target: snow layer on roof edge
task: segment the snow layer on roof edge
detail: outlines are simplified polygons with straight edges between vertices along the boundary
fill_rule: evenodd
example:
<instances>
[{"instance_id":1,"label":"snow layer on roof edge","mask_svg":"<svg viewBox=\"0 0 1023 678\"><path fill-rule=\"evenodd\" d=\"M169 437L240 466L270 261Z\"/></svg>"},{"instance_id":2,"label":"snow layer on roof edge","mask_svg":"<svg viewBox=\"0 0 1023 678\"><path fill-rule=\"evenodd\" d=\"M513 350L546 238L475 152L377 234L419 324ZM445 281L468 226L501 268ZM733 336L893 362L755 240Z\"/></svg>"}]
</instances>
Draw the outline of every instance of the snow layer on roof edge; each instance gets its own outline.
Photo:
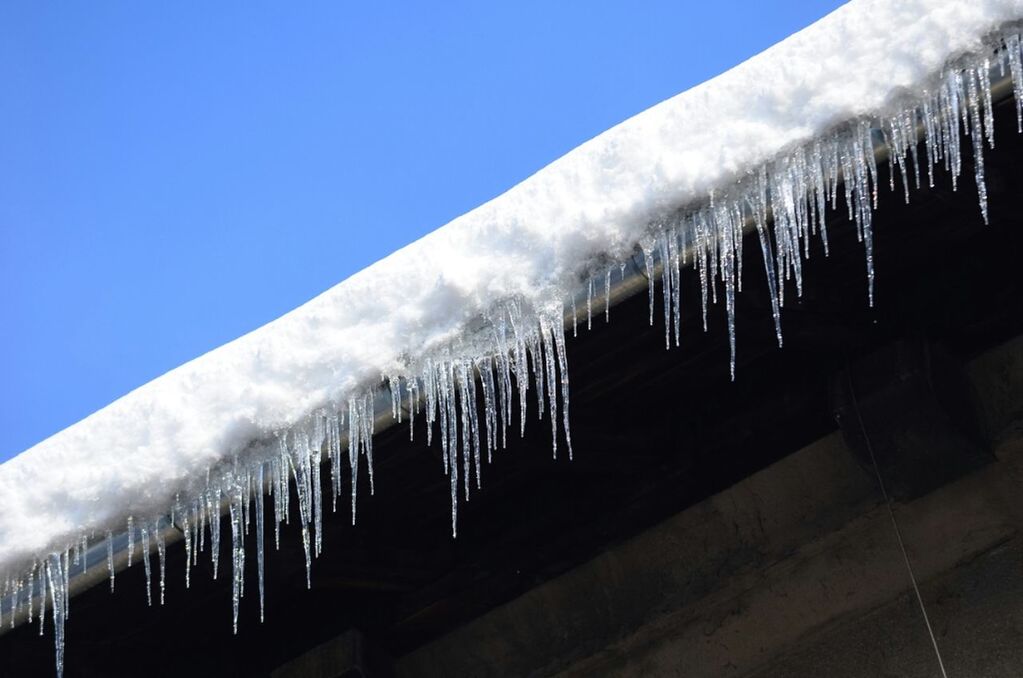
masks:
<instances>
[{"instance_id":1,"label":"snow layer on roof edge","mask_svg":"<svg viewBox=\"0 0 1023 678\"><path fill-rule=\"evenodd\" d=\"M532 387L556 432L567 436L568 393L561 306L578 282L606 268L605 281L639 242L651 273L662 262L666 340L678 335L678 275L689 250L702 277L704 304L721 290L730 316L741 281L741 233L752 222L771 267L777 315L785 295L781 281L790 276L799 284L799 264L825 201L847 201L870 253L870 214L876 194L873 146L880 128L908 185L940 161L958 176L961 122L977 152L991 113L983 37L994 27L1023 15L1021 2L940 3L904 2L896 8L861 0L726 75L666 102L595 139L506 194L376 265L267 327L177 369L0 468L0 484L23 510L0 514L0 565L16 578L6 585L37 591L40 578L50 583L52 613L66 608L65 582L81 535L121 529L125 515L139 516L129 533L141 540L147 570L150 539L162 555L161 530L173 523L183 530L193 560L203 542L207 521L210 541L219 542L217 522L208 520L228 503L234 540L244 540L243 524L263 521L262 503L264 482L285 502L288 477L297 482L303 541L311 556L320 550L320 453L329 454L336 493L343 473L372 458L372 387L382 373L396 378L395 399L417 402L437 426L452 487L452 512L479 480L481 458L497 445L514 418L525 426L525 398L517 398L521 413L514 417L512 392ZM61 466L75 441L114 442L120 433L136 445L106 450L137 449L136 462L70 472ZM836 40L849 52L843 82L857 95L869 84L877 90L872 97L821 92L822 104L799 72L813 68L822 83L839 72L818 68L816 50ZM185 421L162 416L158 406L197 397L201 405L230 409L212 432L184 430ZM42 506L43 519L44 535L20 551L12 542L14 519ZM915 68L902 64L906 51L870 56L869 49L883 49L872 32L921 43ZM761 86L773 68L775 85L801 104L786 115L762 101L778 99L780 93L738 89ZM737 120L717 120L718 138L693 138L694 124L714 119L714 105L736 112ZM1010 36L1010 65L1017 92L1021 84L1018 38ZM927 157L914 164L916 126L923 124ZM901 65L890 82L873 80L879 67ZM940 66L972 49L973 56L942 73ZM483 422L462 402L485 401ZM881 30L873 22L900 18L913 21ZM847 43L860 36L870 44L859 52ZM168 452L175 463L168 469L159 463ZM553 231L542 226L560 221L569 225ZM245 582L236 579L236 606ZM24 562L43 556L26 574ZM769 210L774 216L773 233L766 228ZM112 497L114 507L94 505ZM753 113L736 110L744 101Z\"/></svg>"},{"instance_id":2,"label":"snow layer on roof edge","mask_svg":"<svg viewBox=\"0 0 1023 678\"><path fill-rule=\"evenodd\" d=\"M637 242L681 206L699 206L713 190L719 195L755 167L847 120L884 111L895 99L931 81L950 57L979 50L982 38L1004 22L1023 16L1023 0L963 2L859 0L723 75L656 106L588 142L503 195L354 276L281 319L174 370L0 466L0 570L72 542L77 533L119 528L125 515L158 511L209 468L244 451L250 443L290 426L330 403L342 403L386 374L417 373L428 357L465 338L467 329L511 299L520 300L527 314L560 302L602 263L628 256Z\"/></svg>"}]
</instances>

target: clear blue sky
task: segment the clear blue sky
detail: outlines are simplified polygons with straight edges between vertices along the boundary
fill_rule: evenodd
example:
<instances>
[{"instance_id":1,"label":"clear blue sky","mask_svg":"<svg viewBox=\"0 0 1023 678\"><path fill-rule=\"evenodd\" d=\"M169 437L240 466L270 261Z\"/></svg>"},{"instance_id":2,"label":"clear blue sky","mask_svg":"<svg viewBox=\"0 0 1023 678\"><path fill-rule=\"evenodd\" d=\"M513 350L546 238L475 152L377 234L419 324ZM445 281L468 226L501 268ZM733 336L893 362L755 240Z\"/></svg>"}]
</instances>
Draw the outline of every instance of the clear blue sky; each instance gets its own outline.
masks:
<instances>
[{"instance_id":1,"label":"clear blue sky","mask_svg":"<svg viewBox=\"0 0 1023 678\"><path fill-rule=\"evenodd\" d=\"M299 3L5 2L0 9L0 458L5 460L176 366L279 316L383 256L498 194L587 139L637 112L726 70L843 4L833 0L781 2L544 2Z\"/></svg>"}]
</instances>

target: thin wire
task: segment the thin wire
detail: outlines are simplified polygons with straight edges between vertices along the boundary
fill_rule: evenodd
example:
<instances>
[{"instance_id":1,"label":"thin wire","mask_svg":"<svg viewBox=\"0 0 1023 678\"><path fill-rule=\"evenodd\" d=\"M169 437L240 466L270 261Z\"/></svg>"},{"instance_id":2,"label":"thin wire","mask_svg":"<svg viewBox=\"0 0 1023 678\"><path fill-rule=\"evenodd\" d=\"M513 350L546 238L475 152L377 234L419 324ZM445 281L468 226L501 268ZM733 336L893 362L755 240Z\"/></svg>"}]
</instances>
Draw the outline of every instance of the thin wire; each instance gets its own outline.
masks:
<instances>
[{"instance_id":1,"label":"thin wire","mask_svg":"<svg viewBox=\"0 0 1023 678\"><path fill-rule=\"evenodd\" d=\"M851 370L847 364L847 375L849 388L854 411L868 451L872 465L886 505L887 509L920 610L924 620L943 678L948 678L936 637L929 618L908 553L905 546L901 531L894 512L892 503L877 462L874 450L869 437L859 408L853 383Z\"/></svg>"}]
</instances>

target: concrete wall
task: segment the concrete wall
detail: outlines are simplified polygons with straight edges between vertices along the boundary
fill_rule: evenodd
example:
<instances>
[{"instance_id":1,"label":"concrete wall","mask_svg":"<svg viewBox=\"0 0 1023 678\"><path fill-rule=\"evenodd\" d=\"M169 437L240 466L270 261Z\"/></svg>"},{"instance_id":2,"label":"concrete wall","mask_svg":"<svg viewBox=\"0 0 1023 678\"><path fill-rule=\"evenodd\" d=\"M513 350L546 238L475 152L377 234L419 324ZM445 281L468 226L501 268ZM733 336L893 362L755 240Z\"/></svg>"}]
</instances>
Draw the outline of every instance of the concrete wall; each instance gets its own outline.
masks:
<instances>
[{"instance_id":1,"label":"concrete wall","mask_svg":"<svg viewBox=\"0 0 1023 678\"><path fill-rule=\"evenodd\" d=\"M398 676L614 675L619 676L935 676L939 670L875 479L863 470L836 432L738 484L402 658L395 665ZM983 468L914 501L896 505L896 511L950 675L1023 676L1023 442L1023 339L1017 339L973 361L967 370L997 460Z\"/></svg>"}]
</instances>

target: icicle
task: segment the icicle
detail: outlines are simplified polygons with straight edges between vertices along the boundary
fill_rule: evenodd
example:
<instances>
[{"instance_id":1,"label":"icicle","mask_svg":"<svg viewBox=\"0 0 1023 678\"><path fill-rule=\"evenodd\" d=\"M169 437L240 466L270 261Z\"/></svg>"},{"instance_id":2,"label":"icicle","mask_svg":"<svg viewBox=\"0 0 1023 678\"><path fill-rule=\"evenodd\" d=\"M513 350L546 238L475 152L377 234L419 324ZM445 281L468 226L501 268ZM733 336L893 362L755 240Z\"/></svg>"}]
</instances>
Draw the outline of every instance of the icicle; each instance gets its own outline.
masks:
<instances>
[{"instance_id":1,"label":"icicle","mask_svg":"<svg viewBox=\"0 0 1023 678\"><path fill-rule=\"evenodd\" d=\"M206 512L206 508L201 498L196 501L199 505L199 519L197 524L197 528L199 545L199 551L205 551L206 520L207 516Z\"/></svg>"},{"instance_id":2,"label":"icicle","mask_svg":"<svg viewBox=\"0 0 1023 678\"><path fill-rule=\"evenodd\" d=\"M311 588L311 562L312 558L310 532L310 525L312 521L311 453L309 437L306 431L299 429L294 432L290 453L286 457L292 471L292 478L295 485L298 502L301 535L306 568L307 588ZM356 418L353 414L350 418L353 426ZM354 437L354 433L350 431L350 440ZM353 473L353 489L354 487L354 471ZM353 505L354 503L354 488L353 490Z\"/></svg>"},{"instance_id":3,"label":"icicle","mask_svg":"<svg viewBox=\"0 0 1023 678\"><path fill-rule=\"evenodd\" d=\"M191 567L197 566L198 553L202 550L204 524L203 510L198 500L192 501L192 535L191 542L193 546L192 551L192 560Z\"/></svg>"},{"instance_id":4,"label":"icicle","mask_svg":"<svg viewBox=\"0 0 1023 678\"><path fill-rule=\"evenodd\" d=\"M282 478L284 475L283 467L286 462L286 453L283 449L283 442L278 443L282 449L278 453L278 458L271 460L271 487L273 488L274 508L274 517L275 549L279 550L280 546L280 526L283 521L286 510L285 508L286 496L281 496L288 491L286 487L282 490Z\"/></svg>"},{"instance_id":5,"label":"icicle","mask_svg":"<svg viewBox=\"0 0 1023 678\"><path fill-rule=\"evenodd\" d=\"M149 527L144 522L140 527L142 542L143 559L144 565L146 583L147 605L152 606L152 592L151 569L150 558Z\"/></svg>"},{"instance_id":6,"label":"icicle","mask_svg":"<svg viewBox=\"0 0 1023 678\"><path fill-rule=\"evenodd\" d=\"M371 496L375 495L375 476L373 452L373 441L375 421L373 414L373 400L371 394L366 394L363 399L363 413L362 424L363 428L362 432L364 444L363 447L367 462L367 468L369 477L370 491Z\"/></svg>"},{"instance_id":7,"label":"icicle","mask_svg":"<svg viewBox=\"0 0 1023 678\"><path fill-rule=\"evenodd\" d=\"M544 368L542 361L541 348L539 342L539 338L534 334L529 337L530 349L529 347L530 360L535 381L537 405L537 419L542 421L545 410L545 402L544 391L545 385Z\"/></svg>"},{"instance_id":8,"label":"icicle","mask_svg":"<svg viewBox=\"0 0 1023 678\"><path fill-rule=\"evenodd\" d=\"M193 549L192 538L192 530L187 512L183 518L182 533L184 538L186 558L185 557L184 569L186 590L190 588L190 572L192 565L192 553Z\"/></svg>"},{"instance_id":9,"label":"icicle","mask_svg":"<svg viewBox=\"0 0 1023 678\"><path fill-rule=\"evenodd\" d=\"M66 549L63 554L63 565L64 587L65 592L69 590L69 581L70 563L69 550ZM64 599L64 617L65 619L69 618L69 599L65 594Z\"/></svg>"},{"instance_id":10,"label":"icicle","mask_svg":"<svg viewBox=\"0 0 1023 678\"><path fill-rule=\"evenodd\" d=\"M33 562L33 567L28 576L27 593L27 621L30 625L33 622L34 616L35 584L36 579L37 565Z\"/></svg>"},{"instance_id":11,"label":"icicle","mask_svg":"<svg viewBox=\"0 0 1023 678\"><path fill-rule=\"evenodd\" d=\"M261 463L257 468L256 487L256 529L257 551L257 566L260 612L260 622L264 622L264 467Z\"/></svg>"},{"instance_id":12,"label":"icicle","mask_svg":"<svg viewBox=\"0 0 1023 678\"><path fill-rule=\"evenodd\" d=\"M392 376L388 376L387 381L389 392L391 397L392 415L392 419L401 424L400 388L400 383L397 377Z\"/></svg>"},{"instance_id":13,"label":"icicle","mask_svg":"<svg viewBox=\"0 0 1023 678\"><path fill-rule=\"evenodd\" d=\"M59 556L53 553L45 563L45 570L46 578L51 597L51 605L54 631L56 663L56 671L58 678L62 678L64 659L64 622L66 617L67 601L66 571Z\"/></svg>"},{"instance_id":14,"label":"icicle","mask_svg":"<svg viewBox=\"0 0 1023 678\"><path fill-rule=\"evenodd\" d=\"M708 287L710 280L708 252L710 248L708 231L706 227L705 217L702 211L692 215L690 226L693 232L695 252L695 264L698 270L700 283L701 295L702 322L704 333L708 330L707 318L708 298Z\"/></svg>"},{"instance_id":15,"label":"icicle","mask_svg":"<svg viewBox=\"0 0 1023 678\"><path fill-rule=\"evenodd\" d=\"M524 437L527 417L527 396L529 388L529 377L525 346L520 334L516 319L517 313L509 313L514 340L514 351L513 355L514 365L512 372L515 376L515 384L517 388L520 405L520 437Z\"/></svg>"},{"instance_id":16,"label":"icicle","mask_svg":"<svg viewBox=\"0 0 1023 678\"><path fill-rule=\"evenodd\" d=\"M483 391L486 433L485 438L488 464L492 462L492 455L497 443L497 432L499 413L499 404L497 400L496 385L494 374L494 361L488 357L479 362L475 367L481 376L481 387Z\"/></svg>"},{"instance_id":17,"label":"icicle","mask_svg":"<svg viewBox=\"0 0 1023 678\"><path fill-rule=\"evenodd\" d=\"M766 199L766 171L762 170L758 179L757 190L752 197L754 217L764 263L777 342L780 348L783 343L780 319L780 292L774 266L774 260L771 254L772 247L766 225L767 214Z\"/></svg>"},{"instance_id":18,"label":"icicle","mask_svg":"<svg viewBox=\"0 0 1023 678\"><path fill-rule=\"evenodd\" d=\"M448 416L448 408L446 403L447 389L443 387L442 383L445 377L444 365L437 365L433 383L436 390L435 397L437 409L436 414L436 418L440 432L440 437L443 467L446 474L450 474L450 470L451 460L449 456L449 441L448 436L449 432L447 420Z\"/></svg>"},{"instance_id":19,"label":"icicle","mask_svg":"<svg viewBox=\"0 0 1023 678\"><path fill-rule=\"evenodd\" d=\"M1023 93L1023 57L1023 46L1019 35L1013 34L1006 39L1006 48L1013 88L1017 117L1017 133L1023 133L1023 102L1020 97Z\"/></svg>"},{"instance_id":20,"label":"icicle","mask_svg":"<svg viewBox=\"0 0 1023 678\"><path fill-rule=\"evenodd\" d=\"M349 426L349 468L351 487L351 503L352 525L354 526L356 522L357 485L358 475L358 462L360 439L360 428L361 422L355 399L351 398L349 402L349 414L348 418Z\"/></svg>"},{"instance_id":21,"label":"icicle","mask_svg":"<svg viewBox=\"0 0 1023 678\"><path fill-rule=\"evenodd\" d=\"M552 457L557 460L558 423L557 410L557 371L555 366L554 347L546 321L540 320L540 345L547 376L552 442ZM555 317L554 322L559 322Z\"/></svg>"},{"instance_id":22,"label":"icicle","mask_svg":"<svg viewBox=\"0 0 1023 678\"><path fill-rule=\"evenodd\" d=\"M213 566L213 578L217 580L219 569L220 541L220 517L219 510L221 499L221 489L219 485L215 485L206 492L207 511L209 518L208 522L210 538L211 558Z\"/></svg>"},{"instance_id":23,"label":"icicle","mask_svg":"<svg viewBox=\"0 0 1023 678\"><path fill-rule=\"evenodd\" d=\"M876 209L876 170L872 145L870 143L870 129L864 122L860 129L860 138L863 142L862 153L858 155L856 165L860 218L864 239L864 245L868 277L868 299L870 308L874 306L874 283L875 277L873 255L872 212L868 201L871 194L870 181L873 176L874 191L873 195L874 205Z\"/></svg>"},{"instance_id":24,"label":"icicle","mask_svg":"<svg viewBox=\"0 0 1023 678\"><path fill-rule=\"evenodd\" d=\"M464 372L467 379L467 402L469 413L470 436L472 447L477 489L481 489L481 449L479 425L477 404L478 400L475 383L476 383L474 365L467 361L464 368Z\"/></svg>"},{"instance_id":25,"label":"icicle","mask_svg":"<svg viewBox=\"0 0 1023 678\"><path fill-rule=\"evenodd\" d=\"M108 531L106 535L107 549L107 562L111 593L113 593L115 589L115 576L114 559L113 536L112 532Z\"/></svg>"},{"instance_id":26,"label":"icicle","mask_svg":"<svg viewBox=\"0 0 1023 678\"><path fill-rule=\"evenodd\" d=\"M649 244L645 244L642 249L644 260L644 265L648 282L649 314L649 324L652 326L654 322L654 280L653 253Z\"/></svg>"},{"instance_id":27,"label":"icicle","mask_svg":"<svg viewBox=\"0 0 1023 678\"><path fill-rule=\"evenodd\" d=\"M154 524L154 534L157 547L159 570L159 579L160 605L163 606L165 602L165 589L166 575L165 571L166 547L162 531L160 528L160 518Z\"/></svg>"},{"instance_id":28,"label":"icicle","mask_svg":"<svg viewBox=\"0 0 1023 678\"><path fill-rule=\"evenodd\" d=\"M972 141L974 157L974 171L980 209L984 223L988 224L988 200L984 172L983 146L984 140L984 131L982 126L981 107L977 71L972 69L966 73L967 87L967 96L970 119L970 124L968 128Z\"/></svg>"},{"instance_id":29,"label":"icicle","mask_svg":"<svg viewBox=\"0 0 1023 678\"><path fill-rule=\"evenodd\" d=\"M605 299L605 322L608 323L609 321L610 297L611 275L611 269L608 269L605 273L604 295Z\"/></svg>"},{"instance_id":30,"label":"icicle","mask_svg":"<svg viewBox=\"0 0 1023 678\"><path fill-rule=\"evenodd\" d=\"M16 620L19 601L20 587L20 582L16 579L11 585L11 593L10 628L14 629Z\"/></svg>"},{"instance_id":31,"label":"icicle","mask_svg":"<svg viewBox=\"0 0 1023 678\"><path fill-rule=\"evenodd\" d=\"M133 517L130 515L127 519L127 567L131 567L134 549L134 536Z\"/></svg>"},{"instance_id":32,"label":"icicle","mask_svg":"<svg viewBox=\"0 0 1023 678\"><path fill-rule=\"evenodd\" d=\"M560 322L553 322L551 328L554 338L554 343L558 358L561 396L561 406L564 431L569 460L573 460L573 454L569 422L569 375L565 345L564 328Z\"/></svg>"},{"instance_id":33,"label":"icicle","mask_svg":"<svg viewBox=\"0 0 1023 678\"><path fill-rule=\"evenodd\" d=\"M15 580L11 585L11 593L10 628L14 628L19 606L20 580Z\"/></svg>"},{"instance_id":34,"label":"icicle","mask_svg":"<svg viewBox=\"0 0 1023 678\"><path fill-rule=\"evenodd\" d=\"M588 279L587 292L587 331L592 330L592 308L593 286L593 282L592 277Z\"/></svg>"},{"instance_id":35,"label":"icicle","mask_svg":"<svg viewBox=\"0 0 1023 678\"><path fill-rule=\"evenodd\" d=\"M231 497L229 504L229 510L232 540L232 584L233 632L236 636L238 631L239 608L244 578L244 541L242 519L242 498L240 492Z\"/></svg>"},{"instance_id":36,"label":"icicle","mask_svg":"<svg viewBox=\"0 0 1023 678\"><path fill-rule=\"evenodd\" d=\"M311 464L312 475L311 479L313 508L314 550L315 557L319 557L322 551L322 541L323 537L322 516L323 510L321 469L319 444L318 442L312 452L313 458Z\"/></svg>"},{"instance_id":37,"label":"icicle","mask_svg":"<svg viewBox=\"0 0 1023 678\"><path fill-rule=\"evenodd\" d=\"M471 464L471 426L469 420L469 410L474 407L474 403L470 403L468 393L468 378L464 364L456 365L455 377L457 384L457 393L460 406L461 422L461 445L463 465L463 484L466 501L470 500Z\"/></svg>"},{"instance_id":38,"label":"icicle","mask_svg":"<svg viewBox=\"0 0 1023 678\"><path fill-rule=\"evenodd\" d=\"M669 263L669 259L667 237L663 234L658 240L658 250L661 263L662 281L662 291L665 333L665 348L670 350L671 344L671 316L672 298L671 269Z\"/></svg>"},{"instance_id":39,"label":"icicle","mask_svg":"<svg viewBox=\"0 0 1023 678\"><path fill-rule=\"evenodd\" d=\"M440 377L442 406L441 411L441 426L444 434L443 438L447 451L449 481L451 505L452 531L452 537L457 538L457 518L459 474L459 454L456 403L456 393L451 362L446 362L441 365ZM528 372L520 383L528 385ZM528 370L527 366L523 365L524 369Z\"/></svg>"},{"instance_id":40,"label":"icicle","mask_svg":"<svg viewBox=\"0 0 1023 678\"><path fill-rule=\"evenodd\" d=\"M9 625L12 630L15 626L17 603L17 593L16 584L12 584L8 581L5 585L5 597L10 597L11 603Z\"/></svg>"},{"instance_id":41,"label":"icicle","mask_svg":"<svg viewBox=\"0 0 1023 678\"><path fill-rule=\"evenodd\" d=\"M573 337L577 337L577 312L575 300L575 296L574 293L571 297L572 326L573 333Z\"/></svg>"},{"instance_id":42,"label":"icicle","mask_svg":"<svg viewBox=\"0 0 1023 678\"><path fill-rule=\"evenodd\" d=\"M332 512L336 512L337 508L337 500L340 493L340 479L341 475L340 460L340 446L338 425L336 413L332 413L326 420L326 451L330 464L331 500Z\"/></svg>"},{"instance_id":43,"label":"icicle","mask_svg":"<svg viewBox=\"0 0 1023 678\"><path fill-rule=\"evenodd\" d=\"M672 231L668 237L668 250L669 258L667 265L670 269L669 281L672 292L671 296L672 304L672 317L676 348L680 343L681 305L681 277L678 247L678 231Z\"/></svg>"},{"instance_id":44,"label":"icicle","mask_svg":"<svg viewBox=\"0 0 1023 678\"><path fill-rule=\"evenodd\" d=\"M242 482L241 490L242 494L242 511L244 531L244 535L248 536L251 516L249 509L250 502L249 497L251 490L249 477L247 473L236 469L235 473L238 475L238 481Z\"/></svg>"},{"instance_id":45,"label":"icicle","mask_svg":"<svg viewBox=\"0 0 1023 678\"><path fill-rule=\"evenodd\" d=\"M38 618L39 618L39 630L38 632L40 637L44 636L45 626L45 616L46 606L47 586L45 572L45 566L38 567L39 591L40 602ZM34 565L33 569L35 570L37 566Z\"/></svg>"}]
</instances>

